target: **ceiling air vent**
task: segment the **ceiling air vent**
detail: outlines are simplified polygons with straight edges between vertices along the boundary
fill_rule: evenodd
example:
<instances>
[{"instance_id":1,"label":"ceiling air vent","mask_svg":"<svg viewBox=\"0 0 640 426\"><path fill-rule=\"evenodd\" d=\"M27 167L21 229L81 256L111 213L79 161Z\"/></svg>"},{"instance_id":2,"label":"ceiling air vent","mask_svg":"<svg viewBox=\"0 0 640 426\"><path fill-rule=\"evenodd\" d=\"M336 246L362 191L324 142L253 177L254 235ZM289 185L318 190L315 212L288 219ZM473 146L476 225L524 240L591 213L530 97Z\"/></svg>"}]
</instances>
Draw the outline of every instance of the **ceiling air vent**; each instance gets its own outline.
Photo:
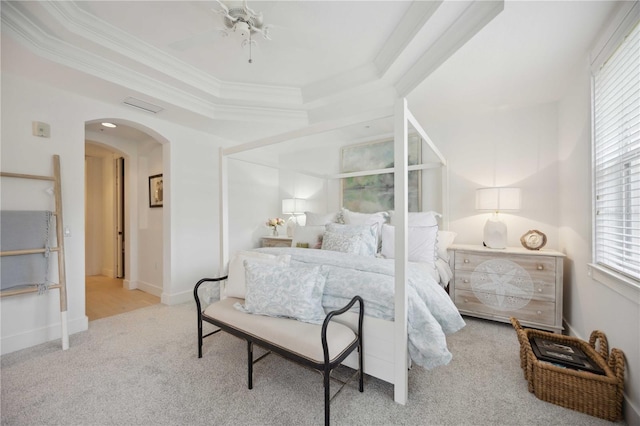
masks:
<instances>
[{"instance_id":1,"label":"ceiling air vent","mask_svg":"<svg viewBox=\"0 0 640 426\"><path fill-rule=\"evenodd\" d=\"M124 104L140 109L147 112L153 113L157 113L163 110L164 108L141 100L136 98L128 97L123 100Z\"/></svg>"}]
</instances>

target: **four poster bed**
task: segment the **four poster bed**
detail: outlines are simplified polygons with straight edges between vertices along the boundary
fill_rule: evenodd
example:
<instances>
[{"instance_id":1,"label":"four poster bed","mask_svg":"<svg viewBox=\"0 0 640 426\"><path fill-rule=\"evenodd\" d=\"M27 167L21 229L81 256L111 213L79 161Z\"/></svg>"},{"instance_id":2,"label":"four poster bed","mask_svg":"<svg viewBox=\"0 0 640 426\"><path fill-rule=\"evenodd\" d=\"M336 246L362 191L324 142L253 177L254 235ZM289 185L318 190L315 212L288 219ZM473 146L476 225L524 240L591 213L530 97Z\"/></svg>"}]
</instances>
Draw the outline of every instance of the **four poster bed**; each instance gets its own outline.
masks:
<instances>
[{"instance_id":1,"label":"four poster bed","mask_svg":"<svg viewBox=\"0 0 640 426\"><path fill-rule=\"evenodd\" d=\"M288 265L320 267L325 279L322 302L325 312L343 306L355 295L361 296L365 301L364 336L364 372L394 385L394 401L405 405L408 395L408 371L412 362L427 368L447 364L451 357L446 345L446 335L455 332L464 326L464 322L435 274L426 272L425 265L431 262L412 262L412 237L427 227L433 236L433 226L413 226L418 216L408 213L408 171L440 167L441 171L442 197L440 211L447 221L447 194L446 161L408 109L405 99L398 101L394 109L378 110L331 122L310 126L304 129L226 149L220 150L220 230L221 240L220 255L221 275L233 275L242 264L242 258L237 255L230 259L229 246L228 161L233 155L297 138L374 120L394 118L394 159L406 159L395 162L392 168L362 172L338 174L327 178L339 179L359 175L371 175L394 172L394 198L393 227L380 223L372 227L370 222L357 224L357 219L370 219L373 215L353 213L351 221L326 224L322 250L295 247L287 248L263 248L254 250L255 256L270 257L275 263L285 258ZM419 135L423 144L438 158L435 163L408 166L408 148L409 126ZM356 329L358 316L357 312L347 312L338 321ZM221 287L221 297L239 297L237 284L227 282L227 288ZM357 369L357 354L353 353L343 363ZM373 238L376 245L372 252L362 253L368 249L369 237ZM386 244L386 258L380 257L379 246ZM337 246L325 250L330 243ZM241 291L249 291L249 283Z\"/></svg>"}]
</instances>

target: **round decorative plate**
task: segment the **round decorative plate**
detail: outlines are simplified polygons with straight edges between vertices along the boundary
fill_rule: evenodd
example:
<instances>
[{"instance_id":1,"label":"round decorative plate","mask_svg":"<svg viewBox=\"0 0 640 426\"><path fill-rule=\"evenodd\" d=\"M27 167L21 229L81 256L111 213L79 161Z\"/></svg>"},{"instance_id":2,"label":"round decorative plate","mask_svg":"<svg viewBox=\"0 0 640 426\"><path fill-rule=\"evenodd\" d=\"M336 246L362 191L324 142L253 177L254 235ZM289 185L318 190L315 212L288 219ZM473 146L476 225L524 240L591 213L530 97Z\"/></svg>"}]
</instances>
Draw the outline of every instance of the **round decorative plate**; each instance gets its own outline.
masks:
<instances>
[{"instance_id":1,"label":"round decorative plate","mask_svg":"<svg viewBox=\"0 0 640 426\"><path fill-rule=\"evenodd\" d=\"M547 242L547 238L545 234L537 230L530 230L522 236L520 240L522 245L526 248L530 250L538 250L545 246L546 242Z\"/></svg>"}]
</instances>

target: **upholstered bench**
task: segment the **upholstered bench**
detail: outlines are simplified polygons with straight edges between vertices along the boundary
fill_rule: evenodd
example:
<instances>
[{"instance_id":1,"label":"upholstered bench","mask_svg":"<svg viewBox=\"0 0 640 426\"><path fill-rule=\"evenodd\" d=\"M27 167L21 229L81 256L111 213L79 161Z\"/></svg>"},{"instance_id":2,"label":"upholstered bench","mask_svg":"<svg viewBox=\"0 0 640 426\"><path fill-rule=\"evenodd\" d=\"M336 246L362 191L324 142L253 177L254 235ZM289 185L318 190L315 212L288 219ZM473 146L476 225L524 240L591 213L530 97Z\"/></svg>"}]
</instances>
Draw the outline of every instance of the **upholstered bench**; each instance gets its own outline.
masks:
<instances>
[{"instance_id":1,"label":"upholstered bench","mask_svg":"<svg viewBox=\"0 0 640 426\"><path fill-rule=\"evenodd\" d=\"M198 358L202 357L203 339L222 330L247 341L248 388L253 389L253 363L253 344L257 345L303 365L322 371L324 378L325 424L329 425L330 413L330 373L336 367L356 348L359 352L359 391L363 393L362 338L362 327L364 308L362 297L356 296L343 308L328 313L322 324L314 324L287 318L273 317L242 312L233 306L237 303L243 303L244 299L228 298L213 303L202 310L198 289L204 282L221 281L227 277L219 278L204 278L197 283L194 289L194 295L198 311ZM347 326L330 320L335 316L347 312L357 301L359 305L359 320L357 333ZM203 335L203 321L220 328L210 333Z\"/></svg>"}]
</instances>

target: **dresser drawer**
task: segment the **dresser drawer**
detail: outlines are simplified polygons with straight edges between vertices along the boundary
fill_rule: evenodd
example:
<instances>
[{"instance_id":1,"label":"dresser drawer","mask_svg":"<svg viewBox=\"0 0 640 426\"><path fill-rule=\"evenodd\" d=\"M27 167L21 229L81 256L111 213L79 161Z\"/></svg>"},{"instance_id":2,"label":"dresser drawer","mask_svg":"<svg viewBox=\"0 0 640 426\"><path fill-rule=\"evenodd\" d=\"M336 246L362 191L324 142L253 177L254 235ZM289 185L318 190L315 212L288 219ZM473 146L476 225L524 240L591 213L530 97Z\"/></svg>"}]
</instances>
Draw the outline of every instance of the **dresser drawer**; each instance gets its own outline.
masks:
<instances>
[{"instance_id":1,"label":"dresser drawer","mask_svg":"<svg viewBox=\"0 0 640 426\"><path fill-rule=\"evenodd\" d=\"M458 251L455 257L455 270L474 271L482 264L488 261L503 260L507 260L515 263L528 272L532 279L551 279L548 277L555 277L556 269L556 258L551 256L523 256L495 253L476 253L472 252ZM498 274L509 272L498 264L494 264L492 271L484 271L491 272Z\"/></svg>"},{"instance_id":2,"label":"dresser drawer","mask_svg":"<svg viewBox=\"0 0 640 426\"><path fill-rule=\"evenodd\" d=\"M556 304L552 302L531 299L531 300L510 296L502 298L495 293L486 293L455 289L455 303L461 313L471 313L475 315L483 316L505 320L508 320L511 315L521 320L551 326L555 325L555 314Z\"/></svg>"},{"instance_id":3,"label":"dresser drawer","mask_svg":"<svg viewBox=\"0 0 640 426\"><path fill-rule=\"evenodd\" d=\"M454 278L456 290L479 291L490 288L494 291L504 291L510 295L525 297L537 300L550 301L555 301L556 295L556 289L555 276L541 277L534 275L529 282L526 276L493 274L477 271L457 270Z\"/></svg>"}]
</instances>

